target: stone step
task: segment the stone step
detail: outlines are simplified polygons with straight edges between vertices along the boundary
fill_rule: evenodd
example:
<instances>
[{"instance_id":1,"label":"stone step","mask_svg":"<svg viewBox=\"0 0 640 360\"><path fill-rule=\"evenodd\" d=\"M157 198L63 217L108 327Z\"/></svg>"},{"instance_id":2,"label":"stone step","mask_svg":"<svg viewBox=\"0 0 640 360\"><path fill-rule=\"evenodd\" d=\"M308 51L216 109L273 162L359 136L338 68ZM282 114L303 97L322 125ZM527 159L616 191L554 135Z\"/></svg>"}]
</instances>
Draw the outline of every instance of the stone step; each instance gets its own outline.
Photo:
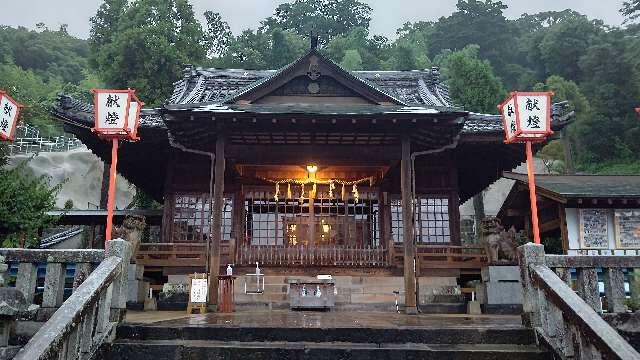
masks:
<instances>
[{"instance_id":1,"label":"stone step","mask_svg":"<svg viewBox=\"0 0 640 360\"><path fill-rule=\"evenodd\" d=\"M542 360L554 358L548 353L540 350L533 345L493 344L431 344L359 343L337 342L242 342L191 340L155 340L135 341L119 340L103 348L102 360L124 360L129 359L142 360L223 359L227 360L244 359L301 359L318 360L322 359L367 360L373 359L386 360L409 359L488 360Z\"/></svg>"},{"instance_id":2,"label":"stone step","mask_svg":"<svg viewBox=\"0 0 640 360\"><path fill-rule=\"evenodd\" d=\"M125 324L118 327L117 332L117 339L133 341L160 340L192 340L258 342L275 342L279 341L325 343L336 342L359 343L373 343L377 344L388 343L402 344L407 343L451 344L498 344L531 345L536 342L532 330L517 326L489 327L477 326L430 328L366 328L357 326L328 328L310 327L301 323L299 327L262 327L258 324L239 327L211 324L178 326Z\"/></svg>"}]
</instances>

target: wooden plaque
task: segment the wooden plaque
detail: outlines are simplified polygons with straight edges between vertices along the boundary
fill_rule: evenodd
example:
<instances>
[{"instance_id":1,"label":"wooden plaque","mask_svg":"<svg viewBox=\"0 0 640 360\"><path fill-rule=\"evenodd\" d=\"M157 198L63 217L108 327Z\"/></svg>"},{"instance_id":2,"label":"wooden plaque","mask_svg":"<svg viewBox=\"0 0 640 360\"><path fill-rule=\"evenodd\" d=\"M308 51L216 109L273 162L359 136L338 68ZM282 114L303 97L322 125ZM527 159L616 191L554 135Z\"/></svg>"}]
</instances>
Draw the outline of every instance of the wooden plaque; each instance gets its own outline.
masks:
<instances>
[{"instance_id":1,"label":"wooden plaque","mask_svg":"<svg viewBox=\"0 0 640 360\"><path fill-rule=\"evenodd\" d=\"M609 249L608 224L608 215L609 211L606 209L580 209L580 237L581 247L584 249Z\"/></svg>"},{"instance_id":2,"label":"wooden plaque","mask_svg":"<svg viewBox=\"0 0 640 360\"><path fill-rule=\"evenodd\" d=\"M621 209L615 211L616 246L618 249L640 249L640 210L634 209Z\"/></svg>"}]
</instances>

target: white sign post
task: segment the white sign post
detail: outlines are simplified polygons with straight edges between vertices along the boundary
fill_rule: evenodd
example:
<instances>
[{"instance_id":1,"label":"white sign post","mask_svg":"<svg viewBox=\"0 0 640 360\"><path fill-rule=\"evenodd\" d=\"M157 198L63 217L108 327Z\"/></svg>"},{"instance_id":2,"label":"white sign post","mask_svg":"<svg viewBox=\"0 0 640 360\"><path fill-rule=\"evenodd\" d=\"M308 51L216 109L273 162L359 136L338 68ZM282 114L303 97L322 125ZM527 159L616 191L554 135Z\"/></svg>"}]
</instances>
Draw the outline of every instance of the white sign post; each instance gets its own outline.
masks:
<instances>
[{"instance_id":1,"label":"white sign post","mask_svg":"<svg viewBox=\"0 0 640 360\"><path fill-rule=\"evenodd\" d=\"M14 100L4 91L0 90L0 140L4 140L13 141L15 138L15 132L19 117L20 110L23 106L18 103Z\"/></svg>"},{"instance_id":2,"label":"white sign post","mask_svg":"<svg viewBox=\"0 0 640 360\"><path fill-rule=\"evenodd\" d=\"M526 148L527 166L528 174L532 222L534 238L534 243L540 244L534 174L533 161L532 143L543 142L553 133L551 129L551 102L552 92L512 92L507 100L498 106L502 114L505 134L505 143L526 143Z\"/></svg>"}]
</instances>

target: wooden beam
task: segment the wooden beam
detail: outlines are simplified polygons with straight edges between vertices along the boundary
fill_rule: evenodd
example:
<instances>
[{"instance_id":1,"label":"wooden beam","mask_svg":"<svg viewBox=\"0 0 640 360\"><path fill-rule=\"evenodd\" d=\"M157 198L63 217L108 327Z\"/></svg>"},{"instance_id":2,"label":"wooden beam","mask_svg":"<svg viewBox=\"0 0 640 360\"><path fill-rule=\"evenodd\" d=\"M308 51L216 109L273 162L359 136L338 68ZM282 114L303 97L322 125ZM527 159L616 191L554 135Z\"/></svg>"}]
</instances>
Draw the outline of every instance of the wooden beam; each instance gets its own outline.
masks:
<instances>
[{"instance_id":1,"label":"wooden beam","mask_svg":"<svg viewBox=\"0 0 640 360\"><path fill-rule=\"evenodd\" d=\"M554 230L560 227L561 223L560 219L556 219L540 224L540 232L543 233Z\"/></svg>"},{"instance_id":2,"label":"wooden beam","mask_svg":"<svg viewBox=\"0 0 640 360\"><path fill-rule=\"evenodd\" d=\"M402 139L401 182L402 202L403 228L404 262L405 305L405 312L408 314L417 314L416 274L415 263L415 244L413 220L414 217L412 191L411 162L410 155L410 142L409 138Z\"/></svg>"},{"instance_id":3,"label":"wooden beam","mask_svg":"<svg viewBox=\"0 0 640 360\"><path fill-rule=\"evenodd\" d=\"M220 246L222 235L221 230L224 187L225 157L225 141L223 136L219 134L216 140L215 165L214 175L215 179L214 183L212 221L212 237L210 253L209 268L209 298L208 303L211 311L217 311L218 299L218 277L220 273Z\"/></svg>"},{"instance_id":4,"label":"wooden beam","mask_svg":"<svg viewBox=\"0 0 640 360\"><path fill-rule=\"evenodd\" d=\"M233 145L226 145L226 155L240 165L245 164L277 165L282 164L299 164L304 165L312 162L319 163L329 163L334 166L346 166L367 164L369 166L388 166L390 161L398 161L399 146L385 145L371 146L345 145Z\"/></svg>"}]
</instances>

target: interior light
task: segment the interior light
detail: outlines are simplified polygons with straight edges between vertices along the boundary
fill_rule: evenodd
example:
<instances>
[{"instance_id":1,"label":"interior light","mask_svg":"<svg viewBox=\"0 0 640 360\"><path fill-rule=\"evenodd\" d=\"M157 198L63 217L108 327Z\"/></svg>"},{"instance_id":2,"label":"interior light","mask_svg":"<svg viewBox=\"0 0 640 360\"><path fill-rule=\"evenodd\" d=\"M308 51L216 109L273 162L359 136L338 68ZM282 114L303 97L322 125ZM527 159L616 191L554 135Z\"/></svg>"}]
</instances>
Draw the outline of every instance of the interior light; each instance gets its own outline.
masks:
<instances>
[{"instance_id":1,"label":"interior light","mask_svg":"<svg viewBox=\"0 0 640 360\"><path fill-rule=\"evenodd\" d=\"M311 174L315 174L317 172L318 168L316 165L307 165L306 167L308 172Z\"/></svg>"}]
</instances>

